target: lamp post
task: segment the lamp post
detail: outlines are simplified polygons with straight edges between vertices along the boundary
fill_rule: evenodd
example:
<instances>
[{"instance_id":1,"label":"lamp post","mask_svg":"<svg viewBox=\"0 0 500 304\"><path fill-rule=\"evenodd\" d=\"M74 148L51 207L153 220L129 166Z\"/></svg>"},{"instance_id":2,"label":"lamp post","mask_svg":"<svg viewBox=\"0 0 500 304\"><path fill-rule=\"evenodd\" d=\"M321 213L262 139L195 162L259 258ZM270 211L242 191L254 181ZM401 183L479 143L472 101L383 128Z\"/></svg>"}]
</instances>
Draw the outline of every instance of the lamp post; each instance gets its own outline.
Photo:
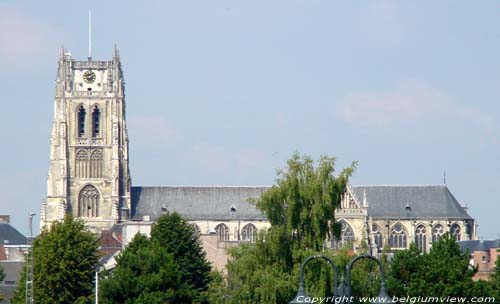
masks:
<instances>
[{"instance_id":1,"label":"lamp post","mask_svg":"<svg viewBox=\"0 0 500 304\"><path fill-rule=\"evenodd\" d=\"M313 255L305 259L301 265L300 269L299 278L299 288L297 294L295 298L289 302L289 304L304 303L311 303L311 299L307 295L305 291L304 282L304 270L307 263L314 259L324 259L330 264L334 271L334 282L333 295L334 297L336 292L335 288L337 284L337 268L333 261L329 258L325 256L321 255Z\"/></svg>"},{"instance_id":2,"label":"lamp post","mask_svg":"<svg viewBox=\"0 0 500 304\"><path fill-rule=\"evenodd\" d=\"M334 291L333 296L350 298L352 296L351 285L351 270L356 262L362 259L368 259L374 261L378 264L381 276L381 287L376 301L371 304L391 304L392 301L385 288L385 272L382 263L376 258L370 255L362 255L355 258L350 261L346 269L346 278L345 282L343 275L338 287L336 283L337 279L337 268L333 261L329 258L321 255L314 255L305 259L301 266L299 276L299 288L296 297L288 304L303 303L311 303L312 299L308 297L305 291L303 274L305 265L311 260L317 258L322 258L327 260L334 269Z\"/></svg>"}]
</instances>

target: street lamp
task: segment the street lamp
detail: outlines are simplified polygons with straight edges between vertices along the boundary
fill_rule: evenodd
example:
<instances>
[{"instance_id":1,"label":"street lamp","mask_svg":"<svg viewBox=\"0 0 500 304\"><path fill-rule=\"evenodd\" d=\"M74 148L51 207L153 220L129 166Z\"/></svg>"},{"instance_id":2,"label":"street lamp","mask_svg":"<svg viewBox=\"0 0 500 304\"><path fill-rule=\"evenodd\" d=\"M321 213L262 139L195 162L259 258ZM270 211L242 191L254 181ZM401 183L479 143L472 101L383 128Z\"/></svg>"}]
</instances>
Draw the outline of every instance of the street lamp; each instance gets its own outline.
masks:
<instances>
[{"instance_id":1,"label":"street lamp","mask_svg":"<svg viewBox=\"0 0 500 304\"><path fill-rule=\"evenodd\" d=\"M330 264L334 271L334 281L333 296L335 296L335 289L337 281L337 268L333 261L329 258L325 256L321 255L313 255L305 259L301 265L300 269L299 278L299 288L297 294L295 298L289 302L289 304L306 303L311 303L311 298L307 296L305 291L304 280L304 270L307 263L314 259L320 259L318 258L324 259Z\"/></svg>"},{"instance_id":2,"label":"street lamp","mask_svg":"<svg viewBox=\"0 0 500 304\"><path fill-rule=\"evenodd\" d=\"M377 299L378 301L371 303L373 304L377 304L381 303L390 304L392 303L392 301L386 290L385 285L385 274L383 266L381 262L376 258L370 255L362 255L353 259L349 264L346 271L347 277L347 286L346 290L347 292L346 296L351 296L351 271L354 264L358 261L362 259L368 259L374 261L378 264L381 276L381 285Z\"/></svg>"},{"instance_id":3,"label":"street lamp","mask_svg":"<svg viewBox=\"0 0 500 304\"><path fill-rule=\"evenodd\" d=\"M379 267L381 275L381 287L376 301L371 304L391 304L393 303L385 288L385 275L382 263L376 258L370 255L361 255L351 260L346 269L346 281L342 275L341 281L337 287L336 283L337 279L337 268L333 261L329 258L321 255L314 255L305 259L300 268L299 281L299 288L296 297L288 304L303 303L311 303L312 299L308 297L305 291L303 274L305 266L311 259L322 258L328 261L334 270L334 291L333 296L349 298L352 296L351 291L351 272L352 268L356 262L362 259L369 259L375 261Z\"/></svg>"}]
</instances>

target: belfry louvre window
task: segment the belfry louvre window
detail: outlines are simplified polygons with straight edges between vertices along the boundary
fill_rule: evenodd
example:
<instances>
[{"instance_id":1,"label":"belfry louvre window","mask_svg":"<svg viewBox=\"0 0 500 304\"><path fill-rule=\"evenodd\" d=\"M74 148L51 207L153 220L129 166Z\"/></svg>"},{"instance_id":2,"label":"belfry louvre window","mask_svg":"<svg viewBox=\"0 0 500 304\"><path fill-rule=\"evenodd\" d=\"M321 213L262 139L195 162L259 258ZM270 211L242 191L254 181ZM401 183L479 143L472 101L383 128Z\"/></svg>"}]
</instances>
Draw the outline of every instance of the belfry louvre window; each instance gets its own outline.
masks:
<instances>
[{"instance_id":1,"label":"belfry louvre window","mask_svg":"<svg viewBox=\"0 0 500 304\"><path fill-rule=\"evenodd\" d=\"M103 177L103 149L79 149L76 151L75 162L75 174L77 178L99 178Z\"/></svg>"},{"instance_id":2,"label":"belfry louvre window","mask_svg":"<svg viewBox=\"0 0 500 304\"><path fill-rule=\"evenodd\" d=\"M98 190L92 185L86 185L80 192L78 200L79 206L79 217L99 217L99 202L100 196Z\"/></svg>"},{"instance_id":3,"label":"belfry louvre window","mask_svg":"<svg viewBox=\"0 0 500 304\"><path fill-rule=\"evenodd\" d=\"M100 118L101 114L100 110L98 106L94 106L94 108L92 112L92 137L100 137L100 127L101 129L100 122Z\"/></svg>"},{"instance_id":4,"label":"belfry louvre window","mask_svg":"<svg viewBox=\"0 0 500 304\"><path fill-rule=\"evenodd\" d=\"M78 137L83 137L85 134L85 122L86 112L83 106L80 106L78 109L77 119L78 125L77 124L78 132Z\"/></svg>"}]
</instances>

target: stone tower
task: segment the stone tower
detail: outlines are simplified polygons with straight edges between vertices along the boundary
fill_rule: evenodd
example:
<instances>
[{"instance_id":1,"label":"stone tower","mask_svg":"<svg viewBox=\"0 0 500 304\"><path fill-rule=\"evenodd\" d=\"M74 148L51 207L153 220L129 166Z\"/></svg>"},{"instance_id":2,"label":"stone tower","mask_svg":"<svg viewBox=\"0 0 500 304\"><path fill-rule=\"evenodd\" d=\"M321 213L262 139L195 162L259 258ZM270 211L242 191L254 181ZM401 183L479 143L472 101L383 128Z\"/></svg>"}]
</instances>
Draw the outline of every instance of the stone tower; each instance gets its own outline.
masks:
<instances>
[{"instance_id":1,"label":"stone tower","mask_svg":"<svg viewBox=\"0 0 500 304\"><path fill-rule=\"evenodd\" d=\"M130 198L130 178L128 158L128 138L125 117L125 103L124 82L118 50L115 46L112 61L96 61L90 58L81 62L71 58L71 54L62 47L58 65L50 155L50 166L47 183L47 199L42 203L41 227L61 219L68 213L85 220L88 226L97 231L108 228L118 221L128 219L131 205Z\"/></svg>"}]
</instances>

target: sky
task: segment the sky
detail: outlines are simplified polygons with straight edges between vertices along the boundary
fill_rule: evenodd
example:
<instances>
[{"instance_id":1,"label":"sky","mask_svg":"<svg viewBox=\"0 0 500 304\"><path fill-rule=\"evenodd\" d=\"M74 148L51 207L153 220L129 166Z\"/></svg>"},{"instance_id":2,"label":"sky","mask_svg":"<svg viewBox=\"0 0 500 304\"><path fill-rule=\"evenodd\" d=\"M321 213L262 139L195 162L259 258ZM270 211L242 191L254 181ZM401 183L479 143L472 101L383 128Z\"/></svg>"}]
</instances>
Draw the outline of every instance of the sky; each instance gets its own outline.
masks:
<instances>
[{"instance_id":1,"label":"sky","mask_svg":"<svg viewBox=\"0 0 500 304\"><path fill-rule=\"evenodd\" d=\"M500 1L350 1L310 0L238 1L234 0L140 1L12 1L0 0L0 100L3 116L0 120L0 214L10 214L13 225L26 234L28 230L28 212L40 213L40 204L46 193L46 181L49 164L49 139L52 122L57 60L61 44L79 61L88 57L88 11L93 10L92 58L96 60L111 60L114 43L119 46L126 83L126 96L132 182L134 186L272 185L277 171L295 151L317 158L322 155L336 156L339 169L357 160L359 165L351 180L352 185L402 185L443 184L446 171L446 184L457 199L477 221L479 238L490 239L500 237L500 138ZM38 214L33 228L38 229Z\"/></svg>"}]
</instances>

